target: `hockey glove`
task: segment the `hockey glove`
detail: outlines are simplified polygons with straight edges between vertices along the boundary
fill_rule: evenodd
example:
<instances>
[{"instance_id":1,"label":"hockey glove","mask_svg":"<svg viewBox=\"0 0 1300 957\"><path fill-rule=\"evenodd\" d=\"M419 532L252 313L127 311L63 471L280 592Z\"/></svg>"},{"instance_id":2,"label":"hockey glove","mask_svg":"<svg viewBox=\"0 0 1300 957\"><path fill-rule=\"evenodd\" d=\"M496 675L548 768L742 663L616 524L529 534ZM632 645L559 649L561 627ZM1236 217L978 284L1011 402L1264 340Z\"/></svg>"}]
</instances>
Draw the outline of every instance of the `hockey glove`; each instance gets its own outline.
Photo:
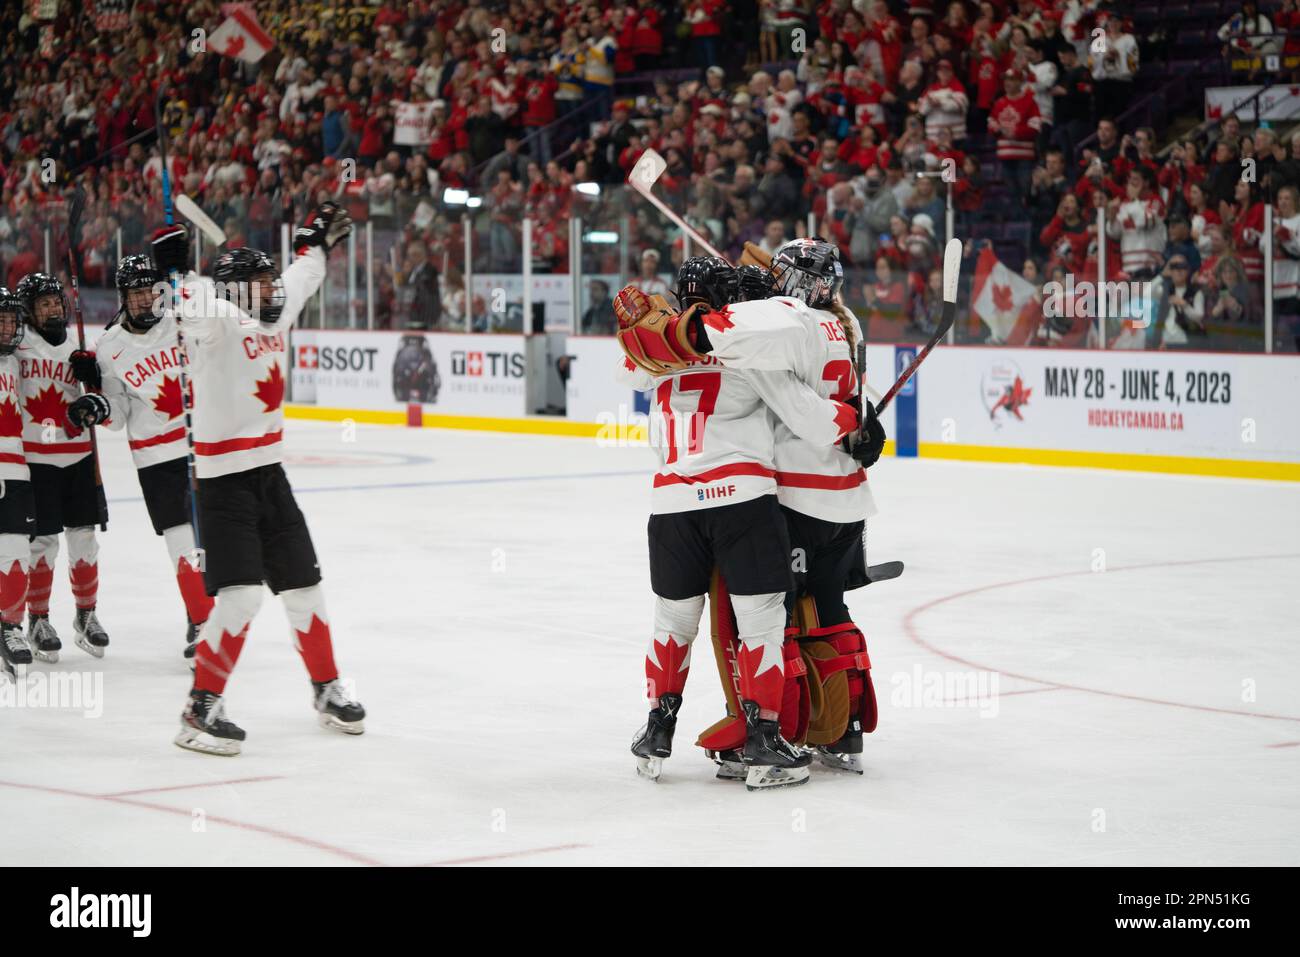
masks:
<instances>
[{"instance_id":1,"label":"hockey glove","mask_svg":"<svg viewBox=\"0 0 1300 957\"><path fill-rule=\"evenodd\" d=\"M326 254L330 251L352 231L352 221L345 211L335 203L326 202L319 205L312 213L305 224L296 229L293 238L293 247L299 253L311 247L322 248Z\"/></svg>"},{"instance_id":2,"label":"hockey glove","mask_svg":"<svg viewBox=\"0 0 1300 957\"><path fill-rule=\"evenodd\" d=\"M850 455L864 468L869 468L877 462L882 453L886 438L886 433L878 418L873 404L866 400L861 431L849 449Z\"/></svg>"},{"instance_id":3,"label":"hockey glove","mask_svg":"<svg viewBox=\"0 0 1300 957\"><path fill-rule=\"evenodd\" d=\"M111 412L111 406L107 399L98 393L88 393L72 401L67 410L67 418L70 423L83 429L103 423L109 419Z\"/></svg>"},{"instance_id":4,"label":"hockey glove","mask_svg":"<svg viewBox=\"0 0 1300 957\"><path fill-rule=\"evenodd\" d=\"M190 264L190 234L187 226L182 223L177 223L157 230L151 241L151 257L155 268L165 276L173 271L183 274L187 272Z\"/></svg>"},{"instance_id":5,"label":"hockey glove","mask_svg":"<svg viewBox=\"0 0 1300 957\"><path fill-rule=\"evenodd\" d=\"M95 352L87 350L76 350L71 353L69 361L75 379L89 390L97 391L102 388L102 376L98 366Z\"/></svg>"},{"instance_id":6,"label":"hockey glove","mask_svg":"<svg viewBox=\"0 0 1300 957\"><path fill-rule=\"evenodd\" d=\"M618 322L617 338L629 361L651 374L657 376L680 370L704 357L692 340L691 327L699 324L698 314L706 309L703 304L696 304L682 314L676 313L660 295L648 296L634 286L627 286L616 295L613 306Z\"/></svg>"}]
</instances>

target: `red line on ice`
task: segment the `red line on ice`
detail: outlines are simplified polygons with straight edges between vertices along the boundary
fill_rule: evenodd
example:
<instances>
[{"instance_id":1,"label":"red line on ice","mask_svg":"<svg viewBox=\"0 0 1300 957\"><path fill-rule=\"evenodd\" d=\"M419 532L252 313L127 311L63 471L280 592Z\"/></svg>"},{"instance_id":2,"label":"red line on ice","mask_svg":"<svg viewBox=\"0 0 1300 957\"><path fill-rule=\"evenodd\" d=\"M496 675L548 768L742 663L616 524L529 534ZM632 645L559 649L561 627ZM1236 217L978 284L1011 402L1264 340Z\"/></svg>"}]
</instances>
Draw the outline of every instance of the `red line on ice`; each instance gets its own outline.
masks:
<instances>
[{"instance_id":1,"label":"red line on ice","mask_svg":"<svg viewBox=\"0 0 1300 957\"><path fill-rule=\"evenodd\" d=\"M250 831L338 856L356 863L372 866L383 866L382 862L358 853L307 837L265 826L242 822L216 815L206 814L206 820L244 830ZM190 817L191 809L178 808L109 795L104 795L59 788L5 781L0 781L0 786L118 804Z\"/></svg>"},{"instance_id":2,"label":"red line on ice","mask_svg":"<svg viewBox=\"0 0 1300 957\"><path fill-rule=\"evenodd\" d=\"M99 796L107 798L117 798L152 793L157 793L199 788L282 780L282 776L259 776L218 781L212 781L190 784L138 789L104 794Z\"/></svg>"},{"instance_id":3,"label":"red line on ice","mask_svg":"<svg viewBox=\"0 0 1300 957\"><path fill-rule=\"evenodd\" d=\"M423 865L427 867L439 867L488 862L492 861L574 849L586 848L591 845L578 843L561 845L524 850L438 861Z\"/></svg>"},{"instance_id":4,"label":"red line on ice","mask_svg":"<svg viewBox=\"0 0 1300 957\"><path fill-rule=\"evenodd\" d=\"M1300 722L1300 717L1240 710L1193 704L1082 686L1051 680L1041 679L989 666L946 652L921 638L915 619L925 612L942 604L992 590L1073 577L1196 565L1300 558L1300 553L1157 562L1112 568L1101 574L1090 570L1058 573L989 584L939 597L915 607L906 613L903 620L904 630L910 640L939 657L974 669L1000 673L1004 676L1058 688L1147 703L1194 710L1283 721Z\"/></svg>"}]
</instances>

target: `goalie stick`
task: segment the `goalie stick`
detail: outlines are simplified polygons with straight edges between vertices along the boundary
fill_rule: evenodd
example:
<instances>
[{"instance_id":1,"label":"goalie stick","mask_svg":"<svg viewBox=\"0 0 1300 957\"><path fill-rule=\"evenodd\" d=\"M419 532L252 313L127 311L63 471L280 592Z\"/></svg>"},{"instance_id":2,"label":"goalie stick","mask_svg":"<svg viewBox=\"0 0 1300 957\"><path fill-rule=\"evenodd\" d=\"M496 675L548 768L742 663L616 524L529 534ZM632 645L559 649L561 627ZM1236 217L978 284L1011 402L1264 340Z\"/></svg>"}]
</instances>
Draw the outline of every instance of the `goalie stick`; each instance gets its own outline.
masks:
<instances>
[{"instance_id":1,"label":"goalie stick","mask_svg":"<svg viewBox=\"0 0 1300 957\"><path fill-rule=\"evenodd\" d=\"M948 333L955 321L957 296L963 247L959 239L951 238L945 247L943 273L943 304L940 324L933 336L917 354L875 407L877 414L881 413L901 390L933 349Z\"/></svg>"},{"instance_id":2,"label":"goalie stick","mask_svg":"<svg viewBox=\"0 0 1300 957\"><path fill-rule=\"evenodd\" d=\"M712 256L730 261L678 214L669 207L652 192L652 188L666 169L666 161L653 149L647 149L638 160L629 174L627 181L635 191L652 204L667 218L676 225L696 243Z\"/></svg>"}]
</instances>

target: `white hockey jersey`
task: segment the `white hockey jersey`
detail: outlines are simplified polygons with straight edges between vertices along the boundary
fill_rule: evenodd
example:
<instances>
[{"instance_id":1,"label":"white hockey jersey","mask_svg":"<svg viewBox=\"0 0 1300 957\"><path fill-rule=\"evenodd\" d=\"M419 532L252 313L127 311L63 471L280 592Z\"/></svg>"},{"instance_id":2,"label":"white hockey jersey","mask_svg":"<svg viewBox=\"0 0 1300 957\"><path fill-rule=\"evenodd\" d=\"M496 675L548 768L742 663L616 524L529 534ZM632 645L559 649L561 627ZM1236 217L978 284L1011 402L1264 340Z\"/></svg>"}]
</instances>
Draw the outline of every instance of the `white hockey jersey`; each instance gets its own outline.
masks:
<instances>
[{"instance_id":1,"label":"white hockey jersey","mask_svg":"<svg viewBox=\"0 0 1300 957\"><path fill-rule=\"evenodd\" d=\"M734 504L777 492L775 435L778 424L792 434L804 435L811 445L833 445L857 422L851 407L822 396L787 371L747 371L724 368L712 358L667 376L653 377L623 359L617 374L620 380L634 388L651 392L650 441L661 463L653 481L652 512L659 514Z\"/></svg>"},{"instance_id":2,"label":"white hockey jersey","mask_svg":"<svg viewBox=\"0 0 1300 957\"><path fill-rule=\"evenodd\" d=\"M325 276L325 255L315 248L302 252L282 275L285 303L279 319L273 323L255 321L235 305L217 298L212 280L190 272L183 281L180 313L194 397L193 422L197 476L202 479L245 471L282 461L283 403L286 382L284 364L287 349L286 334L310 296L316 292Z\"/></svg>"},{"instance_id":3,"label":"white hockey jersey","mask_svg":"<svg viewBox=\"0 0 1300 957\"><path fill-rule=\"evenodd\" d=\"M67 407L83 393L68 360L77 345L72 334L59 346L52 346L30 326L15 353L20 367L24 429L24 449L29 463L65 467L79 462L91 453L91 439L86 431L68 426Z\"/></svg>"},{"instance_id":4,"label":"white hockey jersey","mask_svg":"<svg viewBox=\"0 0 1300 957\"><path fill-rule=\"evenodd\" d=\"M179 353L175 320L169 313L150 329L137 333L119 324L107 330L98 341L96 353L102 380L101 392L110 402L111 416L104 426L115 430L126 429L134 463L139 469L187 456Z\"/></svg>"},{"instance_id":5,"label":"white hockey jersey","mask_svg":"<svg viewBox=\"0 0 1300 957\"><path fill-rule=\"evenodd\" d=\"M857 376L851 349L838 318L830 311L811 309L798 299L780 297L737 304L703 318L712 347L711 357L727 368L787 371L828 400L843 403L858 392ZM868 486L866 471L837 443L811 442L786 426L783 418L776 428L775 463L780 502L795 511L829 522L851 523L876 512ZM854 331L860 342L862 333L855 320Z\"/></svg>"},{"instance_id":6,"label":"white hockey jersey","mask_svg":"<svg viewBox=\"0 0 1300 957\"><path fill-rule=\"evenodd\" d=\"M30 475L24 450L23 403L19 361L13 355L0 357L0 481L29 481Z\"/></svg>"}]
</instances>

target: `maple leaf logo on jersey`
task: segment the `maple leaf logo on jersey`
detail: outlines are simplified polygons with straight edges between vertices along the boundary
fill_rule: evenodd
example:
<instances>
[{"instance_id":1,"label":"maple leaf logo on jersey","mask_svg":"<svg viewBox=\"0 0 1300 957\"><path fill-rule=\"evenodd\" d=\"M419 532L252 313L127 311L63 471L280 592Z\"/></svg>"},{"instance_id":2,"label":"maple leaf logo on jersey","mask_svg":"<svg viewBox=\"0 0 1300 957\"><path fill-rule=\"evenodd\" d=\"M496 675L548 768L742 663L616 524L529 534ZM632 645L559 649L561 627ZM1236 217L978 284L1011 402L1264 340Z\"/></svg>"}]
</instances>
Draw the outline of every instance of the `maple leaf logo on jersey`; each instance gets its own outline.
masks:
<instances>
[{"instance_id":1,"label":"maple leaf logo on jersey","mask_svg":"<svg viewBox=\"0 0 1300 957\"><path fill-rule=\"evenodd\" d=\"M67 427L66 413L68 404L62 393L57 387L50 385L43 389L36 395L27 399L25 405L26 410L32 421L36 423L44 423L51 422L57 427Z\"/></svg>"},{"instance_id":2,"label":"maple leaf logo on jersey","mask_svg":"<svg viewBox=\"0 0 1300 957\"><path fill-rule=\"evenodd\" d=\"M153 407L157 412L169 421L182 415L184 410L184 406L179 377L164 376L153 401Z\"/></svg>"},{"instance_id":3,"label":"maple leaf logo on jersey","mask_svg":"<svg viewBox=\"0 0 1300 957\"><path fill-rule=\"evenodd\" d=\"M725 331L733 327L734 323L731 319L731 310L729 306L723 306L720 310L707 312L703 315L702 320L703 324L711 328L721 332Z\"/></svg>"},{"instance_id":4,"label":"maple leaf logo on jersey","mask_svg":"<svg viewBox=\"0 0 1300 957\"><path fill-rule=\"evenodd\" d=\"M21 413L17 405L12 401L6 398L0 405L0 438L15 438L21 436L23 429Z\"/></svg>"},{"instance_id":5,"label":"maple leaf logo on jersey","mask_svg":"<svg viewBox=\"0 0 1300 957\"><path fill-rule=\"evenodd\" d=\"M267 379L258 381L254 395L264 404L266 413L272 412L280 408L283 400L285 384L278 362L272 365L270 373Z\"/></svg>"}]
</instances>

